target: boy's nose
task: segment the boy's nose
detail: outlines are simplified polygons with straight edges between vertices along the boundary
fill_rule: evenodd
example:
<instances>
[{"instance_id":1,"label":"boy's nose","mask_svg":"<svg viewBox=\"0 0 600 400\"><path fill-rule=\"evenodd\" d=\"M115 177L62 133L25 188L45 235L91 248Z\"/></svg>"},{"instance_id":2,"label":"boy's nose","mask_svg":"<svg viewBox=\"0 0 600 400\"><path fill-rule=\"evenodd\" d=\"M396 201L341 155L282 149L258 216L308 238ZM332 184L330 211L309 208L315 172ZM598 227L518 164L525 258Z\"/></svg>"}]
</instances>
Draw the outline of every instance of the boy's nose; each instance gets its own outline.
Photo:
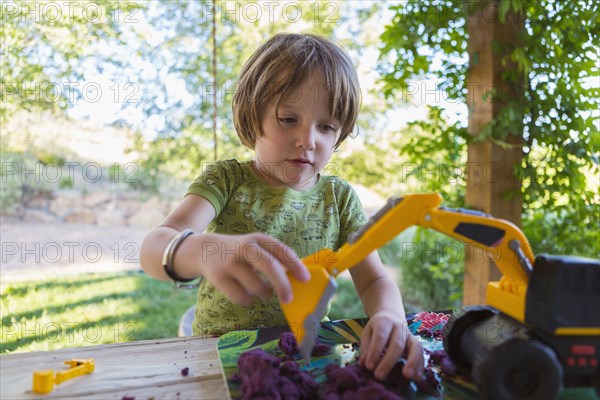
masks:
<instances>
[{"instance_id":1,"label":"boy's nose","mask_svg":"<svg viewBox=\"0 0 600 400\"><path fill-rule=\"evenodd\" d=\"M301 130L296 138L296 147L305 149L309 150L313 150L316 145L315 138L316 140L316 135L315 128L311 127Z\"/></svg>"}]
</instances>

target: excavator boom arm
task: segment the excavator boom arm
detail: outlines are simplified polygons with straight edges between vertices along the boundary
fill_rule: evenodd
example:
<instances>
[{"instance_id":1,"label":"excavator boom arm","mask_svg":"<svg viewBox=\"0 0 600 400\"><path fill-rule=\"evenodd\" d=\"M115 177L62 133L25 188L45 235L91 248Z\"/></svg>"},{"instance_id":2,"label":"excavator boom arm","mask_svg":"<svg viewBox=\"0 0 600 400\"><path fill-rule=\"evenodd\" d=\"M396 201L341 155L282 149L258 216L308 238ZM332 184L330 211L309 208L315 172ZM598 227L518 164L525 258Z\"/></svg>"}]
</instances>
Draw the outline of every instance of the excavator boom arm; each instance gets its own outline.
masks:
<instances>
[{"instance_id":1,"label":"excavator boom arm","mask_svg":"<svg viewBox=\"0 0 600 400\"><path fill-rule=\"evenodd\" d=\"M534 260L533 253L527 239L518 227L506 220L498 219L486 214L472 210L440 208L431 211L424 220L420 221L418 225L439 231L468 245L475 246L487 252L490 261L495 263L508 281L527 284Z\"/></svg>"},{"instance_id":2,"label":"excavator boom arm","mask_svg":"<svg viewBox=\"0 0 600 400\"><path fill-rule=\"evenodd\" d=\"M477 211L439 207L443 199L438 193L424 193L422 194L411 194L400 197L393 198L361 228L350 236L347 243L336 253L336 261L327 265L327 269L334 275L354 266L358 262L362 260L371 252L382 246L410 226L416 225L436 230L469 245L475 246L486 251L490 256L490 261L494 261L507 280L519 284L527 284L533 261L533 253L525 236L514 224Z\"/></svg>"},{"instance_id":3,"label":"excavator boom arm","mask_svg":"<svg viewBox=\"0 0 600 400\"><path fill-rule=\"evenodd\" d=\"M425 193L393 198L362 227L348 237L347 242L336 252L326 248L302 259L311 274L311 281L301 283L288 273L295 299L289 304L282 304L282 308L288 322L293 331L304 359L308 361L319 329L319 322L336 287L335 276L366 258L368 254L382 246L410 226L416 225L433 229L459 240L467 244L479 247L492 255L494 261L504 275L500 282L488 282L487 303L497 308L520 321L524 321L524 290L527 286L533 258L531 249L523 233L511 223L479 212L468 210L441 208L442 197L436 193Z\"/></svg>"}]
</instances>

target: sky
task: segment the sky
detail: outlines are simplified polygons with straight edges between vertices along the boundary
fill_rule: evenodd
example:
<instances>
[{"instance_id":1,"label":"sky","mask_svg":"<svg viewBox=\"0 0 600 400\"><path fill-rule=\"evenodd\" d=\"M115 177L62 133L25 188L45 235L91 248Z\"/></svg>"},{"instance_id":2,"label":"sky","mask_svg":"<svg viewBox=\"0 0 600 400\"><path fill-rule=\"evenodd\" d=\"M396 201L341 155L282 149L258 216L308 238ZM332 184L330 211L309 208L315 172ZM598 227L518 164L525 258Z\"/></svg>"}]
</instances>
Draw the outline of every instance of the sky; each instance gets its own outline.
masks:
<instances>
[{"instance_id":1,"label":"sky","mask_svg":"<svg viewBox=\"0 0 600 400\"><path fill-rule=\"evenodd\" d=\"M74 103L68 112L70 116L79 119L86 119L99 125L110 124L119 119L124 119L135 128L143 122L149 129L145 131L147 137L152 137L156 131L162 129L162 120L159 115L149 116L144 114L140 108L126 107L128 102L137 102L144 96L151 95L136 83L139 75L150 76L157 73L157 67L139 58L127 53L127 49L111 49L104 43L96 50L100 53L117 51L118 56L131 62L135 70L115 70L114 66L106 65L103 73L99 73L93 59L82 65L85 75L85 80L80 86L88 85L89 89L82 99ZM397 131L409 122L427 118L427 105L437 105L445 109L444 115L449 124L458 122L463 126L467 126L468 112L466 104L448 100L444 91L439 89L439 83L431 78L413 82L414 92L410 102L391 107L381 118L380 126L383 131ZM377 47L367 47L361 57L351 52L357 66L360 83L363 89L364 103L369 103L368 89L375 86L378 78L376 71L379 53ZM193 104L194 94L187 91L184 82L173 75L163 74L162 77L168 90L168 100L181 100L183 108ZM371 35L379 36L391 19L391 12L386 8L393 2L386 2L386 7L380 20L374 25L363 27ZM143 13L138 13L134 16L138 21L133 27L137 30L153 33L149 36L155 39L156 43L160 41L161 33L143 19ZM351 20L336 27L336 34L341 38L351 37L349 26L358 22ZM592 77L585 80L586 87L600 86L600 78ZM291 24L291 28L298 31L307 28L301 24ZM264 13L260 22L269 24L270 15ZM369 2L361 1L349 2L350 6L359 6ZM440 63L440 59L434 59L433 69ZM600 110L594 114L600 116ZM600 119L595 122L600 125Z\"/></svg>"},{"instance_id":2,"label":"sky","mask_svg":"<svg viewBox=\"0 0 600 400\"><path fill-rule=\"evenodd\" d=\"M123 52L118 57L126 57L137 71L115 71L113 67L107 65L102 73L98 72L93 59L82 65L82 69L85 73L85 81L81 83L81 87L87 86L87 90L79 101L74 102L68 112L71 117L78 119L85 119L100 125L108 125L119 119L124 119L134 127L139 125L143 121L148 125L159 130L163 127L160 118L145 115L139 108L125 107L127 102L138 102L141 96L149 95L136 83L138 74L148 75L156 73L156 68L147 62ZM435 81L429 80L415 82L417 92L411 102L391 108L381 117L382 130L396 131L408 122L427 117L427 104L435 104L446 108L446 116L450 123L459 121L466 125L467 113L466 105L446 101L443 91L437 90ZM374 86L378 77L375 69L379 53L376 47L365 48L362 58L350 52L357 64L359 78L365 102L369 101L368 89ZM193 95L186 90L184 82L173 75L164 74L163 78L169 91L168 98L181 100L184 107L193 104ZM367 28L376 31L369 33L379 35L391 17L390 12L384 10L383 19L379 24ZM155 29L143 20L143 16L139 12L135 17L140 21L135 24L135 29L149 30L158 36ZM341 24L335 33L341 38L349 37L348 26ZM96 50L100 53L115 51L115 48L107 48L105 43ZM300 24L291 24L292 28L299 31L306 28ZM151 129L146 131L147 136L152 137L155 133ZM260 22L268 19L266 12ZM364 2L350 3L358 5Z\"/></svg>"}]
</instances>

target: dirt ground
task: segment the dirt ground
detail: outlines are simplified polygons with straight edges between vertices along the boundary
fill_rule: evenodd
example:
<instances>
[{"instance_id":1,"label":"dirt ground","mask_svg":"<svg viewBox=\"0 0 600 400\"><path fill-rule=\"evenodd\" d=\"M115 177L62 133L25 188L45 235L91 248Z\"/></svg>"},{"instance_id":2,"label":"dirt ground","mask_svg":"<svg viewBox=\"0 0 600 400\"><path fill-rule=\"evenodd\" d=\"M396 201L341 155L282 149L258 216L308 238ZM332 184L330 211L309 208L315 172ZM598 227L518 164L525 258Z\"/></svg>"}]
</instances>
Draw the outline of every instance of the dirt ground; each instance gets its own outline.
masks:
<instances>
[{"instance_id":1,"label":"dirt ground","mask_svg":"<svg viewBox=\"0 0 600 400\"><path fill-rule=\"evenodd\" d=\"M46 277L66 274L141 270L139 263L139 251L141 242L149 230L144 228L122 227L112 227L92 225L59 223L51 224L26 224L13 220L4 219L0 223L1 260L0 277L4 280L17 280L38 279ZM388 272L395 280L397 272L394 268L388 267ZM340 277L349 278L349 274L346 270Z\"/></svg>"},{"instance_id":2,"label":"dirt ground","mask_svg":"<svg viewBox=\"0 0 600 400\"><path fill-rule=\"evenodd\" d=\"M85 272L108 272L140 269L139 262L139 251L140 245L148 229L125 227L111 227L91 225L59 223L51 224L27 224L4 219L0 225L1 261L1 279L31 279L35 277Z\"/></svg>"}]
</instances>

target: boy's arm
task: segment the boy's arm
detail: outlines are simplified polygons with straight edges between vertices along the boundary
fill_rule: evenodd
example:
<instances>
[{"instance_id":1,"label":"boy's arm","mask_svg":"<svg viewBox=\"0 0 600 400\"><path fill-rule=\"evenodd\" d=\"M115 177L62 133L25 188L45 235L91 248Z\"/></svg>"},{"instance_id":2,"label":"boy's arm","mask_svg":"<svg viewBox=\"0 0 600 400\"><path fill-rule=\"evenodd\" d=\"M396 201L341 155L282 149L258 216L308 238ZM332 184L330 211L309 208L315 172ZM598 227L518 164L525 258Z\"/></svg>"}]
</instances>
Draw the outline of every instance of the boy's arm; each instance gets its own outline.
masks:
<instances>
[{"instance_id":1,"label":"boy's arm","mask_svg":"<svg viewBox=\"0 0 600 400\"><path fill-rule=\"evenodd\" d=\"M353 281L366 313L369 317L379 311L388 311L395 314L404 321L405 319L405 314L400 292L396 284L386 271L376 251L370 254L362 261L349 270Z\"/></svg>"},{"instance_id":2,"label":"boy's arm","mask_svg":"<svg viewBox=\"0 0 600 400\"><path fill-rule=\"evenodd\" d=\"M391 370L406 349L408 354L407 363L403 370L403 374L410 379L421 379L424 363L421 344L415 336L411 335L407 325L404 309L400 292L396 284L386 271L376 251L374 251L362 261L350 270L356 289L369 320L361 336L361 364L374 371L376 378L383 379Z\"/></svg>"},{"instance_id":3,"label":"boy's arm","mask_svg":"<svg viewBox=\"0 0 600 400\"><path fill-rule=\"evenodd\" d=\"M148 233L141 244L140 253L140 264L147 274L161 280L170 280L163 269L162 262L163 252L172 238L185 229L189 228L198 233L202 233L215 217L215 210L209 201L198 195L191 194L186 196L173 212L158 226ZM187 261L197 259L194 254L203 247L197 243L200 239L198 235L192 235L182 243L176 254L174 262L177 266L177 274L185 278L194 278L199 276L196 266Z\"/></svg>"},{"instance_id":4,"label":"boy's arm","mask_svg":"<svg viewBox=\"0 0 600 400\"><path fill-rule=\"evenodd\" d=\"M211 203L201 196L189 194L163 223L149 233L142 243L140 254L140 262L146 273L158 279L170 280L162 267L162 255L169 242L178 233L189 227L196 233L185 240L177 250L173 262L173 268L178 275L185 279L192 279L202 275L225 294L231 300L239 304L250 306L255 295L268 300L274 289L281 301L286 303L292 300L291 285L285 271L290 271L298 280L307 281L310 277L309 272L294 252L289 247L265 234L257 232L243 235L207 234L202 233L214 218L216 213Z\"/></svg>"}]
</instances>

